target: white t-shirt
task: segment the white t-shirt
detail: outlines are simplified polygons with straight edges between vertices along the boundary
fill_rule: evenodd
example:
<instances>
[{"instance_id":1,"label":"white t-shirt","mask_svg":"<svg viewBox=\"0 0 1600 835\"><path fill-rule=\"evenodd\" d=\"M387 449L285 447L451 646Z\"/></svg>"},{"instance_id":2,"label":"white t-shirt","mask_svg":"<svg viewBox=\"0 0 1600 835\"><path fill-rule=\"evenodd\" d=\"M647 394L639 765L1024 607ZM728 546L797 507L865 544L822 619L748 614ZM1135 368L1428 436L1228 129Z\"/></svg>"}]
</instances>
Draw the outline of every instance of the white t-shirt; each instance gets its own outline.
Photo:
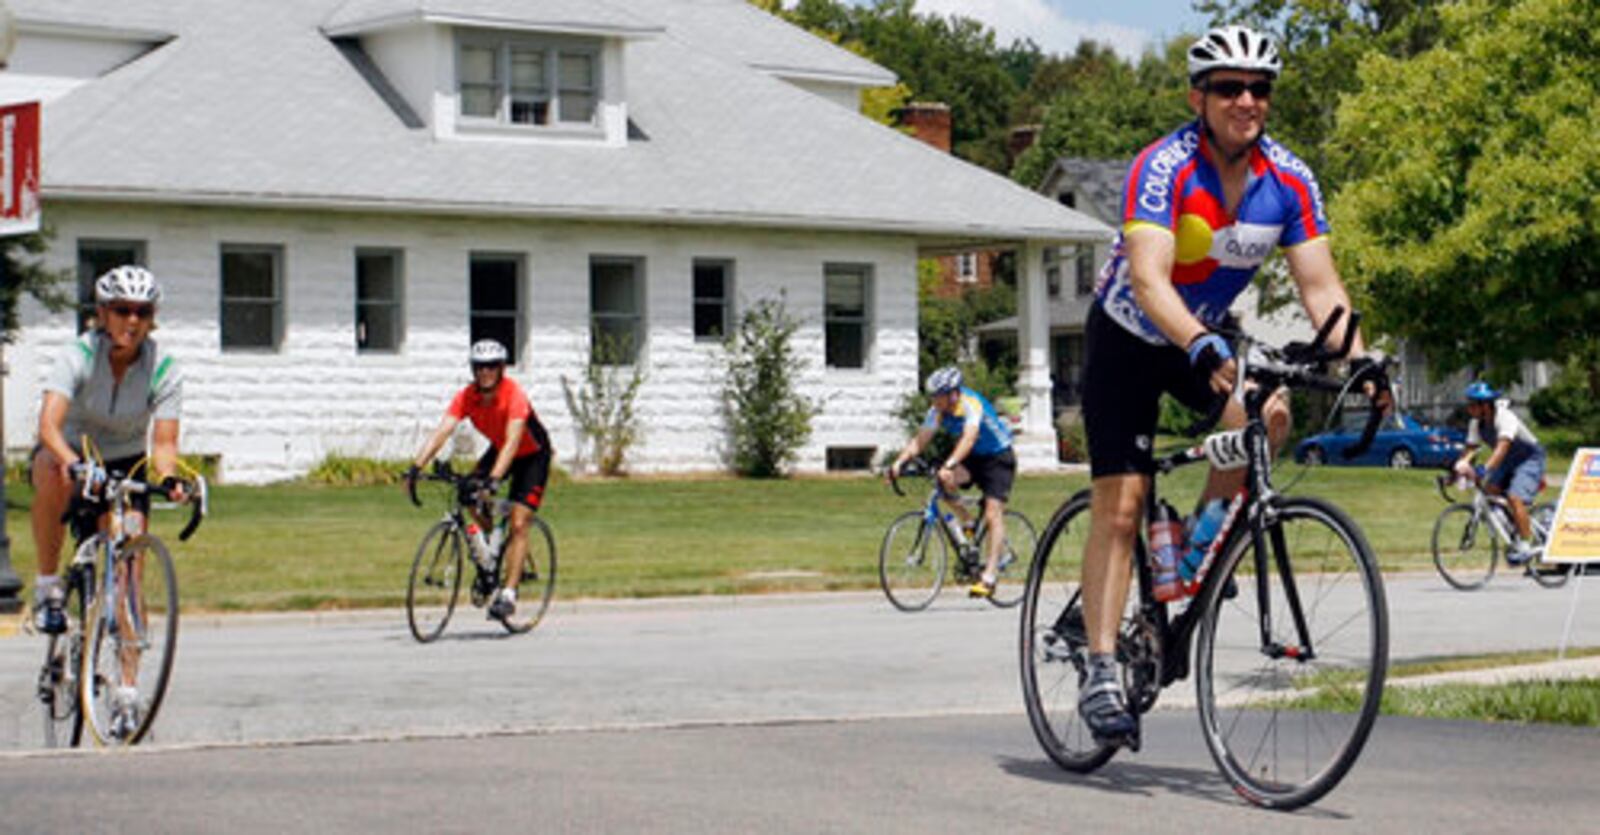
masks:
<instances>
[{"instance_id":1,"label":"white t-shirt","mask_svg":"<svg viewBox=\"0 0 1600 835\"><path fill-rule=\"evenodd\" d=\"M1489 435L1486 439L1480 429L1479 421L1474 418L1469 423L1466 440L1469 445L1493 446L1502 438L1509 438L1515 446L1520 443L1533 448L1538 448L1538 440L1522 420L1511 409L1509 400L1503 399L1496 402L1492 426Z\"/></svg>"}]
</instances>

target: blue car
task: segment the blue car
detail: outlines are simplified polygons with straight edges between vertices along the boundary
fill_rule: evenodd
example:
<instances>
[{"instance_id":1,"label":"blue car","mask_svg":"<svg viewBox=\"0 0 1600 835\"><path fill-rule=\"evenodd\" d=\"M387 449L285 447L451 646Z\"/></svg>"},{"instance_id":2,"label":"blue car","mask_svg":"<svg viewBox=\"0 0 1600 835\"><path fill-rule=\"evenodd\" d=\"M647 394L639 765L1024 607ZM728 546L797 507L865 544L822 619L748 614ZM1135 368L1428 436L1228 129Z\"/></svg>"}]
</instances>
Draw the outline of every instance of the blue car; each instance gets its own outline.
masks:
<instances>
[{"instance_id":1,"label":"blue car","mask_svg":"<svg viewBox=\"0 0 1600 835\"><path fill-rule=\"evenodd\" d=\"M1372 445L1365 453L1352 459L1344 456L1343 452L1359 440L1367 418L1364 413L1346 413L1338 429L1307 437L1298 444L1294 453L1295 461L1309 465L1332 464L1358 466L1384 466L1401 469L1413 467L1444 467L1454 462L1461 454L1464 443L1464 432L1455 428L1425 426L1411 417L1397 412L1387 417L1381 425Z\"/></svg>"}]
</instances>

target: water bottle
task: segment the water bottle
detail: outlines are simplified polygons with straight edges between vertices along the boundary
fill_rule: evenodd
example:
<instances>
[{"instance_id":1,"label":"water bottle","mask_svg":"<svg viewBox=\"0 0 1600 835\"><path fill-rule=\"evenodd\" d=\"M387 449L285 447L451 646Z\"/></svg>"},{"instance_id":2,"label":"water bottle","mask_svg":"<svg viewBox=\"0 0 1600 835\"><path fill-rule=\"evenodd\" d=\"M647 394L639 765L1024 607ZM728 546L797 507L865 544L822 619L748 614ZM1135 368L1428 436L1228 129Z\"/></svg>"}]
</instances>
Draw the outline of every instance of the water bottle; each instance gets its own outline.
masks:
<instances>
[{"instance_id":1,"label":"water bottle","mask_svg":"<svg viewBox=\"0 0 1600 835\"><path fill-rule=\"evenodd\" d=\"M1152 508L1147 526L1148 530L1149 553L1154 581L1153 594L1159 602L1168 602L1182 597L1183 589L1178 576L1178 564L1182 550L1184 533L1182 521L1173 507L1163 499Z\"/></svg>"},{"instance_id":2,"label":"water bottle","mask_svg":"<svg viewBox=\"0 0 1600 835\"><path fill-rule=\"evenodd\" d=\"M489 537L486 551L488 558L492 561L498 558L504 543L505 537L505 525L503 522L496 526Z\"/></svg>"},{"instance_id":3,"label":"water bottle","mask_svg":"<svg viewBox=\"0 0 1600 835\"><path fill-rule=\"evenodd\" d=\"M957 544L966 544L967 538L965 532L964 527L954 514L946 512L944 516L944 519L949 530L954 539Z\"/></svg>"},{"instance_id":4,"label":"water bottle","mask_svg":"<svg viewBox=\"0 0 1600 835\"><path fill-rule=\"evenodd\" d=\"M1208 550L1219 531L1226 515L1227 507L1222 499L1214 499L1209 502L1196 514L1189 532L1189 548L1179 567L1179 575L1184 582L1190 584L1194 583L1204 562Z\"/></svg>"},{"instance_id":5,"label":"water bottle","mask_svg":"<svg viewBox=\"0 0 1600 835\"><path fill-rule=\"evenodd\" d=\"M475 523L469 522L467 528L468 537L474 561L486 568L492 564L492 551L482 531Z\"/></svg>"}]
</instances>

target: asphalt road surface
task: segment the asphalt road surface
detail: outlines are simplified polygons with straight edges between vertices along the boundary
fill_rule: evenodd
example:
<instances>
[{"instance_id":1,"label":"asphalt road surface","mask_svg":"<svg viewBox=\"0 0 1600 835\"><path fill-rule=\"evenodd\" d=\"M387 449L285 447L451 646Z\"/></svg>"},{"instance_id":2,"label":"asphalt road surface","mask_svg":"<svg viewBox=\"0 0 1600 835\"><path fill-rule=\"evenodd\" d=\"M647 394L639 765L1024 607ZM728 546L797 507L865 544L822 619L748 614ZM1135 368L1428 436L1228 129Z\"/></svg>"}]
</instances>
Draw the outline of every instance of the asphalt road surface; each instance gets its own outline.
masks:
<instances>
[{"instance_id":1,"label":"asphalt road surface","mask_svg":"<svg viewBox=\"0 0 1600 835\"><path fill-rule=\"evenodd\" d=\"M149 749L118 755L37 754L39 718L30 697L41 645L27 636L0 640L0 753L0 829L157 831L331 829L479 829L498 823L565 830L854 831L1074 829L1099 824L1153 831L1229 828L1496 831L1531 825L1550 831L1596 831L1600 800L1588 786L1600 744L1595 731L1382 719L1367 752L1342 787L1312 810L1292 817L1245 809L1217 775L1199 738L1188 683L1174 685L1149 723L1145 750L1085 779L1058 771L1042 757L1022 715L1015 658L1017 616L947 594L925 614L900 614L874 594L559 604L535 634L508 640L476 610L461 610L443 641L420 647L409 638L401 612L185 619L172 688ZM1389 577L1393 659L1554 646L1562 637L1575 589L1548 591L1508 576L1476 595L1450 591L1434 576ZM1570 643L1600 646L1600 603L1584 605L1600 589L1592 582L1579 595ZM104 818L113 798L140 798L129 813Z\"/></svg>"}]
</instances>

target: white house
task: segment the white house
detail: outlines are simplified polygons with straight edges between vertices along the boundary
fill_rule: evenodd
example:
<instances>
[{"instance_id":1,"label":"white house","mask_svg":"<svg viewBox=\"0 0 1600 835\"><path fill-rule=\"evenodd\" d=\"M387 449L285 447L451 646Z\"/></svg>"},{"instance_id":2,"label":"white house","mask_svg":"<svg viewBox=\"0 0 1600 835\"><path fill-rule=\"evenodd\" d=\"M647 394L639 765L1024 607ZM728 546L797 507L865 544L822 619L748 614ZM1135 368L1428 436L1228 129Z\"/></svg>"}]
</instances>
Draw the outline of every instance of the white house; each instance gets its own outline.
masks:
<instances>
[{"instance_id":1,"label":"white house","mask_svg":"<svg viewBox=\"0 0 1600 835\"><path fill-rule=\"evenodd\" d=\"M259 482L300 475L330 452L388 457L408 456L466 375L466 346L485 335L511 343L516 368L567 464L577 445L560 380L578 380L597 333L626 339L647 377L639 399L645 434L628 459L634 472L723 469L719 337L749 303L779 296L804 324L797 343L809 363L802 389L827 402L798 466L807 472L854 464L903 438L891 411L917 382L916 259L974 245L1021 252L1025 464L1053 462L1041 263L1045 249L1099 236L1097 222L859 116L859 91L893 82L891 72L734 0L13 0L21 32L0 99L43 99L43 216L56 231L49 263L78 270L81 287L111 263L145 262L166 287L157 335L187 367L183 448L217 456L228 481ZM27 307L5 385L5 448L16 455L32 443L43 366L84 317Z\"/></svg>"}]
</instances>

